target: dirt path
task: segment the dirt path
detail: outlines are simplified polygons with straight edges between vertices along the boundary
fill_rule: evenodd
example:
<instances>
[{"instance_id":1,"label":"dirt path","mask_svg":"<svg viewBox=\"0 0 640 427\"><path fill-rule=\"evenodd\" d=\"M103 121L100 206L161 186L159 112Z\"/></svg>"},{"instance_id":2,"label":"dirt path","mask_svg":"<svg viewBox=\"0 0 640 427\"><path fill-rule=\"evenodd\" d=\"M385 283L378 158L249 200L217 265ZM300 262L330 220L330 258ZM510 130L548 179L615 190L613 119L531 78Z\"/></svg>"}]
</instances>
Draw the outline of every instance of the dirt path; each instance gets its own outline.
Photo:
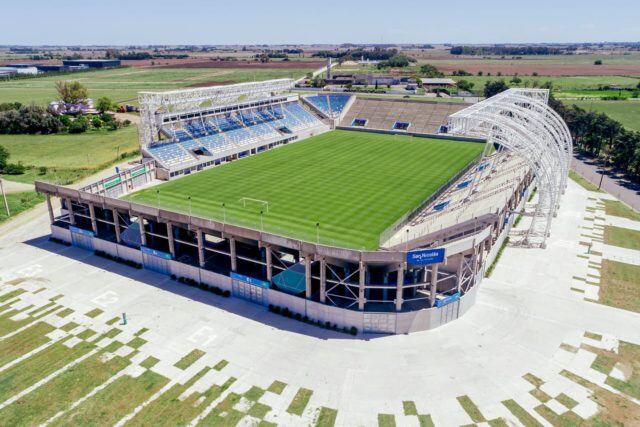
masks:
<instances>
[{"instance_id":1,"label":"dirt path","mask_svg":"<svg viewBox=\"0 0 640 427\"><path fill-rule=\"evenodd\" d=\"M4 190L6 194L14 193L30 191L34 191L34 184L29 184L11 181L5 180L7 179L2 179Z\"/></svg>"}]
</instances>

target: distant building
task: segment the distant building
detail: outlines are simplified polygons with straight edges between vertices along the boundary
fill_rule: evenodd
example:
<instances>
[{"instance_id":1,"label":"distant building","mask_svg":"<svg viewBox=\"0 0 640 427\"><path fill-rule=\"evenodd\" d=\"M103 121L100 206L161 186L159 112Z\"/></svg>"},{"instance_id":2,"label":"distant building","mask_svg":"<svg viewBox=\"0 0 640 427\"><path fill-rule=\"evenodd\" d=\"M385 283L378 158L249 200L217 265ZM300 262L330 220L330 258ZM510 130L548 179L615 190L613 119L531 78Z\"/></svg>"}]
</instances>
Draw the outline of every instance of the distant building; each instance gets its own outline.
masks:
<instances>
[{"instance_id":1,"label":"distant building","mask_svg":"<svg viewBox=\"0 0 640 427\"><path fill-rule=\"evenodd\" d=\"M93 99L88 98L77 104L69 104L62 101L54 101L50 102L48 106L48 110L52 113L57 114L70 114L74 115L79 114L94 114L98 112L95 108Z\"/></svg>"},{"instance_id":2,"label":"distant building","mask_svg":"<svg viewBox=\"0 0 640 427\"><path fill-rule=\"evenodd\" d=\"M14 74L23 75L34 75L38 74L38 70L35 66L31 65L23 64L16 64L14 65L9 65L2 67L0 67L3 71L2 75L16 75ZM12 69L15 72L11 72Z\"/></svg>"},{"instance_id":3,"label":"distant building","mask_svg":"<svg viewBox=\"0 0 640 427\"><path fill-rule=\"evenodd\" d=\"M428 90L444 89L451 88L456 86L456 82L452 79L448 78L422 78L422 84L425 89Z\"/></svg>"},{"instance_id":4,"label":"distant building","mask_svg":"<svg viewBox=\"0 0 640 427\"><path fill-rule=\"evenodd\" d=\"M120 67L122 62L118 59L82 59L80 60L63 60L63 65L71 67L83 66L87 67L91 69L97 68L101 69L108 68Z\"/></svg>"},{"instance_id":5,"label":"distant building","mask_svg":"<svg viewBox=\"0 0 640 427\"><path fill-rule=\"evenodd\" d=\"M0 78L12 77L13 76L17 75L17 70L16 68L6 67L0 67Z\"/></svg>"}]
</instances>

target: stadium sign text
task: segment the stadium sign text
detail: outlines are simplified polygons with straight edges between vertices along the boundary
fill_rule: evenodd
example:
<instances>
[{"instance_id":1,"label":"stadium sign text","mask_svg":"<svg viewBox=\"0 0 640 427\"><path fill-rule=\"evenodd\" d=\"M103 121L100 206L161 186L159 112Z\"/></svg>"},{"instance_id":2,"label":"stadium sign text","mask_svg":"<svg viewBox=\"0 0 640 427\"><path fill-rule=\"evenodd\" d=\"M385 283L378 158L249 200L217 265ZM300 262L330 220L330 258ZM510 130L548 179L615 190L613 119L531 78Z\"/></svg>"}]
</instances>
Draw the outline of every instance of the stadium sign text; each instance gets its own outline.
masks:
<instances>
[{"instance_id":1,"label":"stadium sign text","mask_svg":"<svg viewBox=\"0 0 640 427\"><path fill-rule=\"evenodd\" d=\"M445 248L437 248L435 249L426 249L407 252L406 259L406 263L414 265L426 265L440 263L444 261L445 257Z\"/></svg>"},{"instance_id":2,"label":"stadium sign text","mask_svg":"<svg viewBox=\"0 0 640 427\"><path fill-rule=\"evenodd\" d=\"M230 276L231 278L240 281L247 283L264 288L269 288L270 286L269 282L264 281L248 276L232 272L231 271Z\"/></svg>"},{"instance_id":3,"label":"stadium sign text","mask_svg":"<svg viewBox=\"0 0 640 427\"><path fill-rule=\"evenodd\" d=\"M460 299L460 292L457 292L444 298L436 301L436 307L441 307L447 305Z\"/></svg>"}]
</instances>

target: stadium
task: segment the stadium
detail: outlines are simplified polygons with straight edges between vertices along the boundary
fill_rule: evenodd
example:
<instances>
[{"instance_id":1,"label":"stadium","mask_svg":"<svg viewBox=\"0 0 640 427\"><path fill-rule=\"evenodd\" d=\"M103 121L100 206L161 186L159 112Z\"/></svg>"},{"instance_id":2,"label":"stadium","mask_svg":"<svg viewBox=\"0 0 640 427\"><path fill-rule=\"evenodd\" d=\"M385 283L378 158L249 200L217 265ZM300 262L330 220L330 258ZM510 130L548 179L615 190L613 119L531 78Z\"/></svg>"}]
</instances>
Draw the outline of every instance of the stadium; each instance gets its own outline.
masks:
<instances>
[{"instance_id":1,"label":"stadium","mask_svg":"<svg viewBox=\"0 0 640 427\"><path fill-rule=\"evenodd\" d=\"M507 237L512 245L543 248L565 187L573 145L566 125L547 104L547 89L511 89L471 106L455 103L356 98L346 93L299 94L292 92L295 82L289 78L276 80L163 92L143 92L138 96L141 107L140 148L144 158L140 164L78 190L37 181L36 190L46 195L53 238L192 283L317 322L372 333L404 333L435 328L463 315L474 304L478 287ZM518 214L527 227L511 230ZM60 199L61 211L54 212L52 198Z\"/></svg>"}]
</instances>

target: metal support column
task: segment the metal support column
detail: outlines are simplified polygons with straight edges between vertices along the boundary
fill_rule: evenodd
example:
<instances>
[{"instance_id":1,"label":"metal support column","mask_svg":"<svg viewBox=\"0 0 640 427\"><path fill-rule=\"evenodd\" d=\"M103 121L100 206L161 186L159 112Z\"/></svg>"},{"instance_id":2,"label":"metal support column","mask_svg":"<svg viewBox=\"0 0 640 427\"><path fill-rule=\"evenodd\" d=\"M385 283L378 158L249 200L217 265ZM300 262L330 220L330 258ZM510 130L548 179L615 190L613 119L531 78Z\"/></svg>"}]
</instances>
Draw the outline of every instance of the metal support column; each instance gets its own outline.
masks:
<instances>
[{"instance_id":1,"label":"metal support column","mask_svg":"<svg viewBox=\"0 0 640 427\"><path fill-rule=\"evenodd\" d=\"M50 221L51 224L53 224L55 220L50 194L47 193L46 195L46 199L47 205Z\"/></svg>"},{"instance_id":2,"label":"metal support column","mask_svg":"<svg viewBox=\"0 0 640 427\"><path fill-rule=\"evenodd\" d=\"M272 256L271 247L270 245L266 245L264 246L265 252L265 256L267 281L271 282L272 280Z\"/></svg>"},{"instance_id":3,"label":"metal support column","mask_svg":"<svg viewBox=\"0 0 640 427\"><path fill-rule=\"evenodd\" d=\"M72 203L70 198L66 198L67 212L68 210L69 217L69 221L71 225L75 225L76 224L75 220L75 216L74 216Z\"/></svg>"},{"instance_id":4,"label":"metal support column","mask_svg":"<svg viewBox=\"0 0 640 427\"><path fill-rule=\"evenodd\" d=\"M112 213L114 220L114 225L115 231L116 241L119 245L121 243L120 222L120 220L118 212L116 209L112 209Z\"/></svg>"},{"instance_id":5,"label":"metal support column","mask_svg":"<svg viewBox=\"0 0 640 427\"><path fill-rule=\"evenodd\" d=\"M141 243L141 245L146 246L147 242L145 230L144 221L143 217L139 214L138 219L139 228Z\"/></svg>"},{"instance_id":6,"label":"metal support column","mask_svg":"<svg viewBox=\"0 0 640 427\"><path fill-rule=\"evenodd\" d=\"M358 306L359 310L364 310L365 304L365 280L366 264L362 261L360 261L359 268L359 283L358 302Z\"/></svg>"},{"instance_id":7,"label":"metal support column","mask_svg":"<svg viewBox=\"0 0 640 427\"><path fill-rule=\"evenodd\" d=\"M401 311L403 303L403 296L404 274L404 270L405 268L403 264L399 264L398 267L397 272L396 295L395 306L396 304L396 311Z\"/></svg>"},{"instance_id":8,"label":"metal support column","mask_svg":"<svg viewBox=\"0 0 640 427\"><path fill-rule=\"evenodd\" d=\"M205 264L204 238L204 236L202 230L198 229L196 234L197 236L198 252L199 264L200 268L204 268Z\"/></svg>"},{"instance_id":9,"label":"metal support column","mask_svg":"<svg viewBox=\"0 0 640 427\"><path fill-rule=\"evenodd\" d=\"M308 254L304 254L305 262L304 260L305 272L305 295L307 299L311 298L312 291L311 282L311 262L310 255Z\"/></svg>"},{"instance_id":10,"label":"metal support column","mask_svg":"<svg viewBox=\"0 0 640 427\"><path fill-rule=\"evenodd\" d=\"M175 259L175 245L173 233L173 228L172 223L168 222L167 223L166 225L167 229L167 234L169 250L173 258Z\"/></svg>"},{"instance_id":11,"label":"metal support column","mask_svg":"<svg viewBox=\"0 0 640 427\"><path fill-rule=\"evenodd\" d=\"M93 203L88 203L90 215L92 229L93 233L97 236L98 232L97 224L95 214L95 209Z\"/></svg>"},{"instance_id":12,"label":"metal support column","mask_svg":"<svg viewBox=\"0 0 640 427\"><path fill-rule=\"evenodd\" d=\"M230 237L229 239L230 247L231 269L234 272L238 271L237 270L237 265L236 246L236 242L234 237Z\"/></svg>"},{"instance_id":13,"label":"metal support column","mask_svg":"<svg viewBox=\"0 0 640 427\"><path fill-rule=\"evenodd\" d=\"M323 257L320 260L320 301L321 303L325 303L326 299L326 261Z\"/></svg>"},{"instance_id":14,"label":"metal support column","mask_svg":"<svg viewBox=\"0 0 640 427\"><path fill-rule=\"evenodd\" d=\"M437 280L438 270L439 264L433 264L431 268L431 272L430 295L430 306L432 307L436 306L435 305L437 290Z\"/></svg>"}]
</instances>

